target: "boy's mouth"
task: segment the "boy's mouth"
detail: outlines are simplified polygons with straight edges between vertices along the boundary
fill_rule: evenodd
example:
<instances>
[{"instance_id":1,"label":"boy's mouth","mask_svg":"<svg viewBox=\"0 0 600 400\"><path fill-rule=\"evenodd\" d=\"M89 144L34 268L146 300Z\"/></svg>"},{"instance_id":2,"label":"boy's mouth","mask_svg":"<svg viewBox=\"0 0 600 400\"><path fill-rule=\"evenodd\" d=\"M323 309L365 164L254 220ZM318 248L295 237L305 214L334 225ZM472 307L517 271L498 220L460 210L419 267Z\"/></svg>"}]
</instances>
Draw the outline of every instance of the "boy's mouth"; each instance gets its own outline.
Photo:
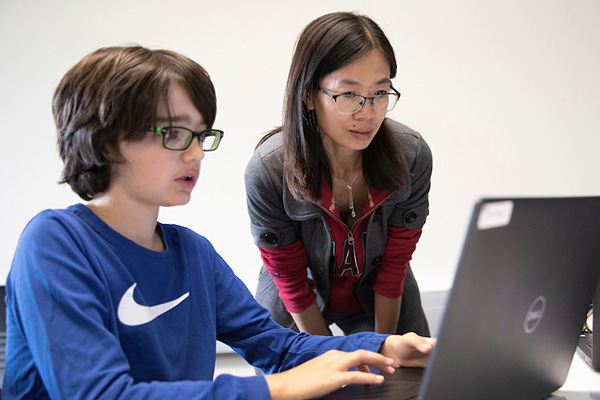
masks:
<instances>
[{"instance_id":1,"label":"boy's mouth","mask_svg":"<svg viewBox=\"0 0 600 400\"><path fill-rule=\"evenodd\" d=\"M181 184L185 184L186 187L193 187L195 184L198 178L198 171L192 170L186 172L188 172L188 173L181 176L176 179L176 181L180 182Z\"/></svg>"}]
</instances>

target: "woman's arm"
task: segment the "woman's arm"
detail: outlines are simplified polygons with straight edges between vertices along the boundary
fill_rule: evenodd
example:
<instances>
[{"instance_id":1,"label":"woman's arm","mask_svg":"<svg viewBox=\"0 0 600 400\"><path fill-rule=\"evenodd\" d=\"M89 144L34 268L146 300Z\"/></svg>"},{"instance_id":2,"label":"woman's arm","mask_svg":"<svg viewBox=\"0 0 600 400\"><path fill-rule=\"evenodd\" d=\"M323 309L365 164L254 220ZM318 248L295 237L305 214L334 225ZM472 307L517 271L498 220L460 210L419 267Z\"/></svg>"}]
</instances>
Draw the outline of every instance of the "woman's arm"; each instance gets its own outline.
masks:
<instances>
[{"instance_id":1,"label":"woman's arm","mask_svg":"<svg viewBox=\"0 0 600 400\"><path fill-rule=\"evenodd\" d=\"M390 298L375 292L374 302L375 316L375 332L383 334L392 334L396 333L401 309L401 304L402 296L395 298Z\"/></svg>"},{"instance_id":2,"label":"woman's arm","mask_svg":"<svg viewBox=\"0 0 600 400\"><path fill-rule=\"evenodd\" d=\"M315 302L303 311L291 314L299 330L313 335L319 335L328 336L330 333L326 325L321 312L316 302Z\"/></svg>"}]
</instances>

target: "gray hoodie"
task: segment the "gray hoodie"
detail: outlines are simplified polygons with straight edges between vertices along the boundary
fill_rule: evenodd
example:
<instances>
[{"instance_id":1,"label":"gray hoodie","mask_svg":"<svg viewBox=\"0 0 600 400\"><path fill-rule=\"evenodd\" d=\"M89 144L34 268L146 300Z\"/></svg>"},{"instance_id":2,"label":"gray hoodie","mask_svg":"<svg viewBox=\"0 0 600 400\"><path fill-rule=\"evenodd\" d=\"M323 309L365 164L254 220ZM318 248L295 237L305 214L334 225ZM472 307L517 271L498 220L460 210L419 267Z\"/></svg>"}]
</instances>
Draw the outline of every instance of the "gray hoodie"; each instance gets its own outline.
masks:
<instances>
[{"instance_id":1,"label":"gray hoodie","mask_svg":"<svg viewBox=\"0 0 600 400\"><path fill-rule=\"evenodd\" d=\"M309 276L316 282L317 300L321 310L325 309L329 293L329 271L332 243L330 232L322 209L311 201L295 198L289 190L283 172L284 168L281 133L274 135L257 148L247 166L245 176L248 210L251 223L251 231L256 245L263 248L272 248L289 244L301 239L307 252L309 263ZM386 242L388 224L414 229L424 226L428 213L428 197L432 167L432 156L430 148L419 133L393 120L385 119L386 123L405 150L403 159L411 174L410 182L404 187L394 192L368 215L369 219L365 243L363 277L357 288L358 298L369 315L373 317L374 296L370 274L381 262ZM429 329L422 309L419 290L410 266L406 277L398 333L413 331L423 335L429 335ZM294 328L293 320L278 295L278 291L268 271L262 266L256 298L264 306L271 311L273 320L284 326Z\"/></svg>"}]
</instances>

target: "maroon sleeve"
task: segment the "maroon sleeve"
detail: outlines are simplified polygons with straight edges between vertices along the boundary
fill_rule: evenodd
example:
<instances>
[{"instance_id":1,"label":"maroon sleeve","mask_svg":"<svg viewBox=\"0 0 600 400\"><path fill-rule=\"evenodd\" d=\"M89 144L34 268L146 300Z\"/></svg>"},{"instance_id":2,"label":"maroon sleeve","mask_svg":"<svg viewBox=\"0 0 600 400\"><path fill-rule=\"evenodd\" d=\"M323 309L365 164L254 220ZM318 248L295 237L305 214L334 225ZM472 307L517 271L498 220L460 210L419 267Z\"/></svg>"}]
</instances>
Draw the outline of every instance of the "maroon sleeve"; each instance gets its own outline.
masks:
<instances>
[{"instance_id":1,"label":"maroon sleeve","mask_svg":"<svg viewBox=\"0 0 600 400\"><path fill-rule=\"evenodd\" d=\"M422 228L410 229L403 227L388 225L388 235L382 260L373 289L375 292L390 298L396 298L402 296L404 289L404 282L408 265L416 248L416 245L422 233Z\"/></svg>"},{"instance_id":2,"label":"maroon sleeve","mask_svg":"<svg viewBox=\"0 0 600 400\"><path fill-rule=\"evenodd\" d=\"M298 240L290 244L270 249L263 248L259 248L264 265L270 273L279 291L279 295L283 301L287 311L296 313L303 311L316 301L316 295L313 290L316 286L313 280L309 279L307 273L307 266L308 264L306 251L302 242Z\"/></svg>"}]
</instances>

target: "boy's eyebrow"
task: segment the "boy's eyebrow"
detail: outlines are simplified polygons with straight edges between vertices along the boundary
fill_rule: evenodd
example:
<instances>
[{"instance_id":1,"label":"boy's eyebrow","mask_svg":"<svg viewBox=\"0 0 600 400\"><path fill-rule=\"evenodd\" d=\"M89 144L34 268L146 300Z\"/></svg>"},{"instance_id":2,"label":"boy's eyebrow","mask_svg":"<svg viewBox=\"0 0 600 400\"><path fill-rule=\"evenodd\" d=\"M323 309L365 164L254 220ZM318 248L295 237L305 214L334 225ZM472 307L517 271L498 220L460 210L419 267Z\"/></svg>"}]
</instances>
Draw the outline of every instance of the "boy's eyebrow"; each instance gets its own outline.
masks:
<instances>
[{"instance_id":1,"label":"boy's eyebrow","mask_svg":"<svg viewBox=\"0 0 600 400\"><path fill-rule=\"evenodd\" d=\"M189 116L185 115L173 115L169 117L165 117L159 116L158 115L156 123L191 123L191 120Z\"/></svg>"}]
</instances>

